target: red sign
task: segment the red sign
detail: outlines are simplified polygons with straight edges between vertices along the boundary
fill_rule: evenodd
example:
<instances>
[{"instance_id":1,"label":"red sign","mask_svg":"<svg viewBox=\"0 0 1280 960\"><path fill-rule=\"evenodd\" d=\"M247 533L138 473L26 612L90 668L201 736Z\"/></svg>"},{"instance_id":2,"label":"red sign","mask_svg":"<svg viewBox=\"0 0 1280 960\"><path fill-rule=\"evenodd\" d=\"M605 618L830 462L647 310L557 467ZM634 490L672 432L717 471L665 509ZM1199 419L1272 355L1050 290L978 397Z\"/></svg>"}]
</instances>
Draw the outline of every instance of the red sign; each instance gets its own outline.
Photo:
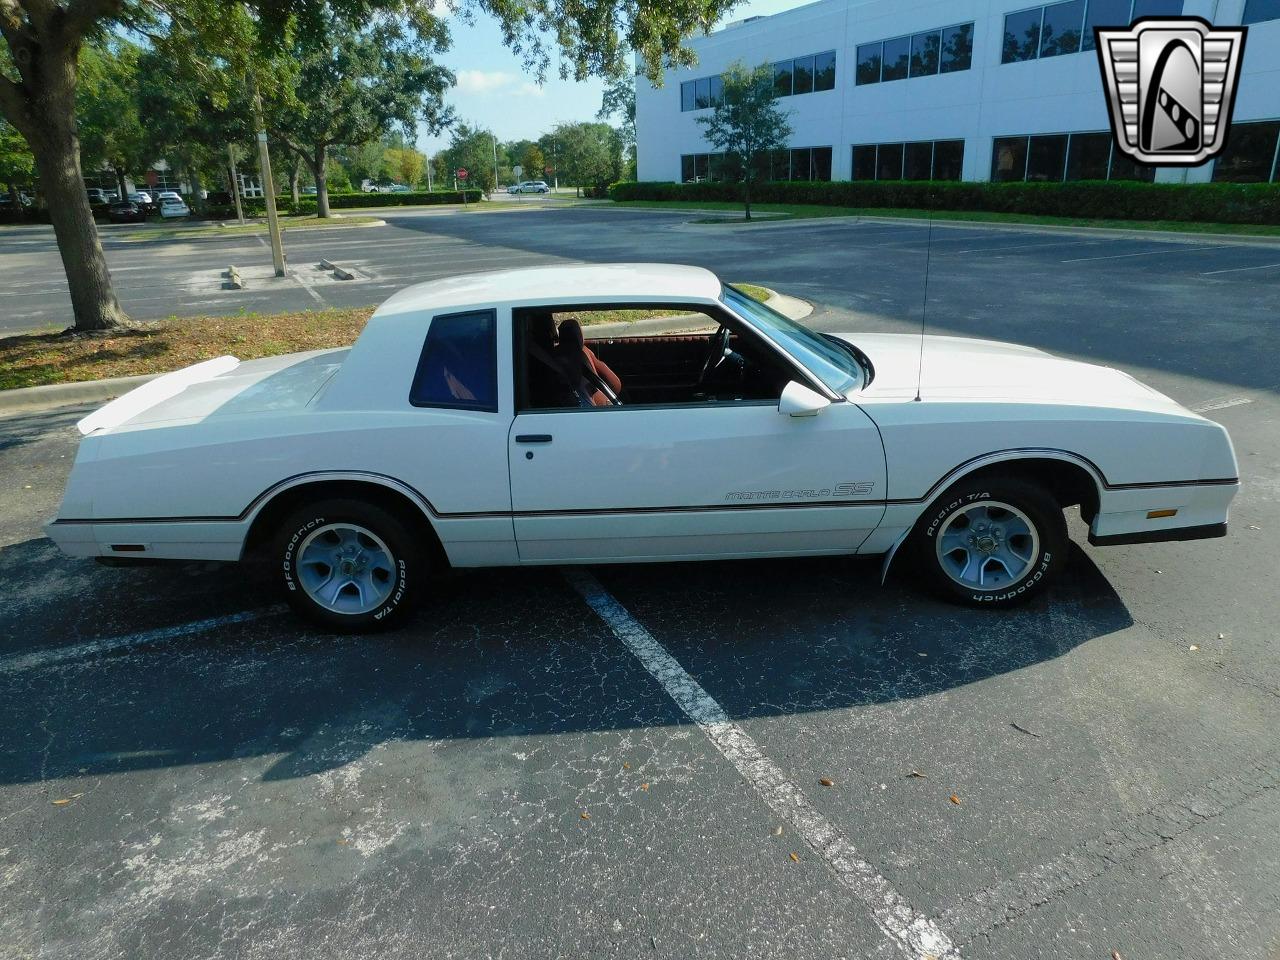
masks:
<instances>
[{"instance_id":1,"label":"red sign","mask_svg":"<svg viewBox=\"0 0 1280 960\"><path fill-rule=\"evenodd\" d=\"M457 171L457 177L463 180L467 179L468 173L465 168L459 168Z\"/></svg>"}]
</instances>

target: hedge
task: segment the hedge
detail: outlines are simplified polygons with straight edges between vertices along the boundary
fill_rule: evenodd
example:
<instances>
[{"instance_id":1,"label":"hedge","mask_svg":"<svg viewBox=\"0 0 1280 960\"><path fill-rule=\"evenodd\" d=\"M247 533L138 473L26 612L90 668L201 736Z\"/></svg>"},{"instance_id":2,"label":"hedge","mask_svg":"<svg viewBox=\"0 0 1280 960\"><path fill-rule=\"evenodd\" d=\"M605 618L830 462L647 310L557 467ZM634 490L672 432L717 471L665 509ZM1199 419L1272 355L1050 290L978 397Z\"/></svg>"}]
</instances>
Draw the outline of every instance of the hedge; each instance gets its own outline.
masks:
<instances>
[{"instance_id":1,"label":"hedge","mask_svg":"<svg viewBox=\"0 0 1280 960\"><path fill-rule=\"evenodd\" d=\"M893 208L1016 213L1081 218L1188 221L1257 224L1280 224L1280 184L1161 184L1126 181L1076 181L1061 183L1008 183L913 181L770 182L753 185L752 203L808 204L874 208ZM742 184L731 182L684 184L665 182L622 182L611 185L608 193L614 201L741 201Z\"/></svg>"},{"instance_id":2,"label":"hedge","mask_svg":"<svg viewBox=\"0 0 1280 960\"><path fill-rule=\"evenodd\" d=\"M463 203L463 191L433 191L383 194L357 192L329 194L329 202L331 210L394 206L418 206ZM300 196L300 202L295 209L290 196L277 196L277 205L280 212L294 214L315 214L317 207L317 195L308 194ZM260 198L245 198L242 202L246 216L265 216L265 202ZM234 205L209 206L208 214L212 219L235 217ZM483 199L483 192L476 189L465 191L467 202L478 202Z\"/></svg>"}]
</instances>

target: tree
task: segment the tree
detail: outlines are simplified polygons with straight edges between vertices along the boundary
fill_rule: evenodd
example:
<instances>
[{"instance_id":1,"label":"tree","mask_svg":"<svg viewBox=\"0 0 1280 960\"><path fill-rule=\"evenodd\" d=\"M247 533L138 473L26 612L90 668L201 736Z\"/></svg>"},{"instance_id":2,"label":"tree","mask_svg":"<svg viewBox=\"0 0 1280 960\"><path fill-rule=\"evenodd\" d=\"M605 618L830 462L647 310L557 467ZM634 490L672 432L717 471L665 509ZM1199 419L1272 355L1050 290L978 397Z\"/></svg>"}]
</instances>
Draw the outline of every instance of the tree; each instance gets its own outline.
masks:
<instances>
[{"instance_id":1,"label":"tree","mask_svg":"<svg viewBox=\"0 0 1280 960\"><path fill-rule=\"evenodd\" d=\"M139 49L128 41L113 36L100 43L90 43L83 48L80 60L80 82L77 89L77 120L83 163L90 168L109 167L114 174L121 199L127 198L126 175L147 165L152 158L148 153L139 112L138 81Z\"/></svg>"},{"instance_id":2,"label":"tree","mask_svg":"<svg viewBox=\"0 0 1280 960\"><path fill-rule=\"evenodd\" d=\"M468 173L465 186L491 192L495 187L493 164L493 136L490 131L459 122L452 130L450 144L444 154L446 158L446 181L451 183L458 169L466 169ZM464 186L460 181L459 187Z\"/></svg>"},{"instance_id":3,"label":"tree","mask_svg":"<svg viewBox=\"0 0 1280 960\"><path fill-rule=\"evenodd\" d=\"M6 187L15 209L19 209L19 185L28 183L34 170L34 160L23 137L10 125L0 119L0 185Z\"/></svg>"},{"instance_id":4,"label":"tree","mask_svg":"<svg viewBox=\"0 0 1280 960\"><path fill-rule=\"evenodd\" d=\"M412 132L419 121L435 132L452 121L451 110L442 102L445 89L454 82L452 73L429 58L447 43L446 33L425 37L394 22L383 22L366 31L351 25L334 23L323 40L297 39L293 52L298 66L297 90L290 92L287 105L268 111L275 136L304 158L318 186L317 216L330 217L326 169L329 149L338 144L356 146L380 139L396 126Z\"/></svg>"},{"instance_id":5,"label":"tree","mask_svg":"<svg viewBox=\"0 0 1280 960\"><path fill-rule=\"evenodd\" d=\"M750 70L738 61L723 74L723 90L721 98L709 116L698 117L697 122L705 127L704 138L724 153L723 170L726 175L741 182L746 221L751 219L750 201L752 184L760 177L762 161L767 151L784 147L792 131L787 121L787 116L777 105L773 69L768 63Z\"/></svg>"},{"instance_id":6,"label":"tree","mask_svg":"<svg viewBox=\"0 0 1280 960\"><path fill-rule=\"evenodd\" d=\"M86 37L104 35L119 28L150 29L158 23L202 23L216 29L231 12L245 9L241 1L211 0L0 0L0 115L21 133L35 157L68 282L77 330L107 329L125 318L113 290L83 184L78 137L74 120L79 52ZM489 14L499 23L506 43L538 77L545 76L551 61L550 47L557 47L562 55L560 74L577 78L614 75L624 70L630 49L640 56L650 79L660 83L664 66L690 65L696 58L680 41L696 31L706 32L739 0L690 0L677 4L655 4L640 0L470 0L468 7ZM434 0L253 0L264 48L285 46L290 32L312 42L324 37L336 21L367 24L375 13L408 25L415 33L447 40L447 28Z\"/></svg>"},{"instance_id":7,"label":"tree","mask_svg":"<svg viewBox=\"0 0 1280 960\"><path fill-rule=\"evenodd\" d=\"M556 173L563 181L580 189L584 188L598 193L620 177L622 165L621 141L617 132L609 124L597 122L557 124L551 134L557 146L559 168Z\"/></svg>"},{"instance_id":8,"label":"tree","mask_svg":"<svg viewBox=\"0 0 1280 960\"><path fill-rule=\"evenodd\" d=\"M530 143L523 152L520 162L523 169L523 176L528 179L540 179L545 175L546 161L542 151L536 143Z\"/></svg>"},{"instance_id":9,"label":"tree","mask_svg":"<svg viewBox=\"0 0 1280 960\"><path fill-rule=\"evenodd\" d=\"M626 167L625 174L628 179L636 180L636 112L635 83L633 75L611 79L603 91L601 106L596 115L596 120L605 121L615 119L619 120L618 133L622 144Z\"/></svg>"},{"instance_id":10,"label":"tree","mask_svg":"<svg viewBox=\"0 0 1280 960\"><path fill-rule=\"evenodd\" d=\"M425 170L426 158L422 153L411 147L394 147L385 151L386 163L398 181L411 187L416 186L422 178Z\"/></svg>"}]
</instances>

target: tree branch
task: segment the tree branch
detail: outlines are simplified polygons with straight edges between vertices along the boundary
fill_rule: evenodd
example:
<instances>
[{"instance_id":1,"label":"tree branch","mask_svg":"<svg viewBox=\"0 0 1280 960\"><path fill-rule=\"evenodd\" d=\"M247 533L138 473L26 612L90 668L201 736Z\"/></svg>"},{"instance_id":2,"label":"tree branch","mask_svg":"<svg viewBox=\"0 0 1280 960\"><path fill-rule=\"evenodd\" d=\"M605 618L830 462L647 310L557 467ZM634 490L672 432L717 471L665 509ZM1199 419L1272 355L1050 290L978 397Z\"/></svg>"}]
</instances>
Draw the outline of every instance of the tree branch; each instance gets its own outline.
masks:
<instances>
[{"instance_id":1,"label":"tree branch","mask_svg":"<svg viewBox=\"0 0 1280 960\"><path fill-rule=\"evenodd\" d=\"M19 85L5 76L0 75L0 114L30 142L28 119L26 115L26 100Z\"/></svg>"},{"instance_id":2,"label":"tree branch","mask_svg":"<svg viewBox=\"0 0 1280 960\"><path fill-rule=\"evenodd\" d=\"M91 27L102 20L121 11L123 7L123 0L73 0L66 8L66 22L70 38L78 42ZM45 4L48 0L19 0L23 3Z\"/></svg>"}]
</instances>

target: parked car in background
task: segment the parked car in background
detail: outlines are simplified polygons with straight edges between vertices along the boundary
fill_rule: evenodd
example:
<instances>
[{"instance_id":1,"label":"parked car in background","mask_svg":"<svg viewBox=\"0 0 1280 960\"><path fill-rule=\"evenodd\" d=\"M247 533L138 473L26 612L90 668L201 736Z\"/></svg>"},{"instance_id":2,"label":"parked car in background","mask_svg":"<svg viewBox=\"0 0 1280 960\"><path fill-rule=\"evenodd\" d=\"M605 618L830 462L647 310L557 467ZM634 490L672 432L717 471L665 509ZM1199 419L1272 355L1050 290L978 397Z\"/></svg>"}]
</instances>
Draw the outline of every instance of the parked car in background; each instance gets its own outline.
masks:
<instances>
[{"instance_id":1,"label":"parked car in background","mask_svg":"<svg viewBox=\"0 0 1280 960\"><path fill-rule=\"evenodd\" d=\"M314 186L310 186L302 188L301 194L306 195L318 195L318 188Z\"/></svg>"},{"instance_id":2,"label":"parked car in background","mask_svg":"<svg viewBox=\"0 0 1280 960\"><path fill-rule=\"evenodd\" d=\"M512 184L506 187L506 192L510 195L520 194L520 184Z\"/></svg>"},{"instance_id":3,"label":"parked car in background","mask_svg":"<svg viewBox=\"0 0 1280 960\"><path fill-rule=\"evenodd\" d=\"M114 223L141 223L147 220L147 210L143 205L129 200L112 202L108 211L108 219Z\"/></svg>"},{"instance_id":4,"label":"parked car in background","mask_svg":"<svg viewBox=\"0 0 1280 960\"><path fill-rule=\"evenodd\" d=\"M159 207L160 216L164 219L181 218L189 216L191 212L189 208L183 200L175 195L166 197L162 195Z\"/></svg>"},{"instance_id":5,"label":"parked car in background","mask_svg":"<svg viewBox=\"0 0 1280 960\"><path fill-rule=\"evenodd\" d=\"M412 191L410 186L402 184L396 183L391 185L389 192L392 193L408 193Z\"/></svg>"},{"instance_id":6,"label":"parked car in background","mask_svg":"<svg viewBox=\"0 0 1280 960\"><path fill-rule=\"evenodd\" d=\"M162 190L154 194L153 198L158 205L166 199L172 199L181 200L183 199L180 194L175 191L169 190Z\"/></svg>"},{"instance_id":7,"label":"parked car in background","mask_svg":"<svg viewBox=\"0 0 1280 960\"><path fill-rule=\"evenodd\" d=\"M127 199L132 202L145 206L152 205L153 199L149 192L140 191L136 191L129 194Z\"/></svg>"},{"instance_id":8,"label":"parked car in background","mask_svg":"<svg viewBox=\"0 0 1280 960\"><path fill-rule=\"evenodd\" d=\"M391 181L364 179L361 184L361 191L368 193L388 193L393 192L394 185Z\"/></svg>"},{"instance_id":9,"label":"parked car in background","mask_svg":"<svg viewBox=\"0 0 1280 960\"><path fill-rule=\"evenodd\" d=\"M86 193L91 204L107 204L109 200L107 193L103 190L99 188L86 188Z\"/></svg>"},{"instance_id":10,"label":"parked car in background","mask_svg":"<svg viewBox=\"0 0 1280 960\"><path fill-rule=\"evenodd\" d=\"M518 186L516 192L523 193L549 194L550 188L546 182L538 180L522 181Z\"/></svg>"},{"instance_id":11,"label":"parked car in background","mask_svg":"<svg viewBox=\"0 0 1280 960\"><path fill-rule=\"evenodd\" d=\"M1000 609L1044 593L1072 554L1063 509L1077 504L1094 546L1223 537L1240 475L1227 430L1118 370L1066 359L1030 347L978 339L882 333L818 333L778 313L700 268L660 264L598 264L513 270L441 279L402 290L378 308L352 347L244 361L225 355L155 379L80 420L81 444L58 515L44 530L64 552L113 561L261 559L294 609L332 629L359 630L392 624L430 587L433 568L863 554L908 559L935 591L961 604ZM576 314L642 305L707 320L701 331L584 339Z\"/></svg>"}]
</instances>

